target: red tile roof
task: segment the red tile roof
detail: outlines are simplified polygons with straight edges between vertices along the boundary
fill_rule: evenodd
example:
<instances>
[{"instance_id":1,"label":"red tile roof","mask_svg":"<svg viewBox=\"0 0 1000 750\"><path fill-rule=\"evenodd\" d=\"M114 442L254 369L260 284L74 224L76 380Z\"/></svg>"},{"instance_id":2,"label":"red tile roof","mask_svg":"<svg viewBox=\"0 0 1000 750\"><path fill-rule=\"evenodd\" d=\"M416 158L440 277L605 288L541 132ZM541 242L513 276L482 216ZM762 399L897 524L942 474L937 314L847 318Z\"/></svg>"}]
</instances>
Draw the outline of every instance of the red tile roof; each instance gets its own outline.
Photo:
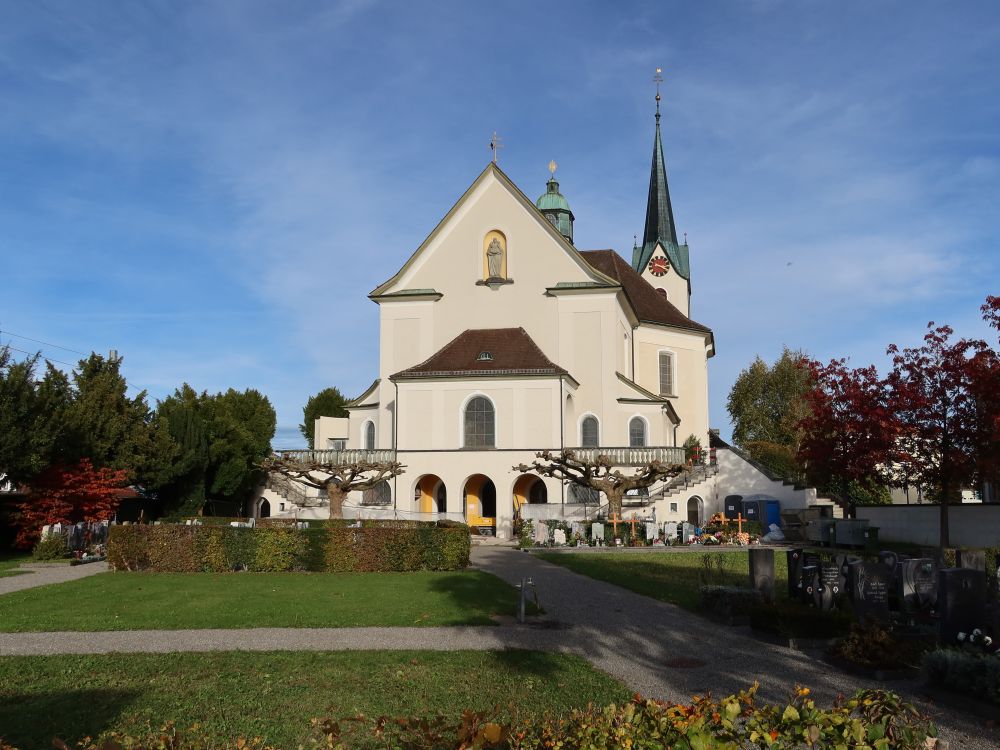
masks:
<instances>
[{"instance_id":1,"label":"red tile roof","mask_svg":"<svg viewBox=\"0 0 1000 750\"><path fill-rule=\"evenodd\" d=\"M550 361L522 327L515 328L466 330L425 361L391 376L392 380L399 379L447 376L533 375L559 375L568 374L566 370ZM485 353L489 353L490 359L479 359Z\"/></svg>"},{"instance_id":2,"label":"red tile roof","mask_svg":"<svg viewBox=\"0 0 1000 750\"><path fill-rule=\"evenodd\" d=\"M580 252L591 266L608 276L617 280L622 286L625 294L639 321L688 329L711 334L711 329L690 319L665 298L656 292L653 286L644 279L614 250L591 250Z\"/></svg>"}]
</instances>

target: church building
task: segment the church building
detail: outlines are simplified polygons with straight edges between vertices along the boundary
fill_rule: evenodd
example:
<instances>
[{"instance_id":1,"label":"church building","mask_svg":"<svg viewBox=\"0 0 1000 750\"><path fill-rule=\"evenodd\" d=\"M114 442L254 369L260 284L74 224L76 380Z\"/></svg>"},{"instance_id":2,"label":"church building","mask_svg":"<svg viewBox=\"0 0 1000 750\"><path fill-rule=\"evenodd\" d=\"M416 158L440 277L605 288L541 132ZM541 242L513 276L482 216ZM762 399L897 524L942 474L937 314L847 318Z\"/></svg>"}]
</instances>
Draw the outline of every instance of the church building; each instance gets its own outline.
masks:
<instances>
[{"instance_id":1,"label":"church building","mask_svg":"<svg viewBox=\"0 0 1000 750\"><path fill-rule=\"evenodd\" d=\"M514 515L543 519L592 516L602 499L587 490L511 469L546 450L608 455L626 471L653 459L683 464L683 442L691 436L709 447L708 364L716 351L712 329L691 317L692 268L688 245L679 243L668 187L657 95L652 157L643 238L628 262L613 249L584 250L574 244L574 214L555 177L555 163L543 193L533 202L492 160L398 271L368 295L379 307L379 370L370 387L349 405L349 419L317 419L315 449L373 451L372 457L397 460L407 468L401 476L352 498L357 514L420 518L449 517L509 538ZM684 479L704 483L696 500L654 486L640 507L662 520L703 522L722 507L717 472L703 467L701 475ZM270 514L308 516L310 503L279 492L268 499Z\"/></svg>"}]
</instances>

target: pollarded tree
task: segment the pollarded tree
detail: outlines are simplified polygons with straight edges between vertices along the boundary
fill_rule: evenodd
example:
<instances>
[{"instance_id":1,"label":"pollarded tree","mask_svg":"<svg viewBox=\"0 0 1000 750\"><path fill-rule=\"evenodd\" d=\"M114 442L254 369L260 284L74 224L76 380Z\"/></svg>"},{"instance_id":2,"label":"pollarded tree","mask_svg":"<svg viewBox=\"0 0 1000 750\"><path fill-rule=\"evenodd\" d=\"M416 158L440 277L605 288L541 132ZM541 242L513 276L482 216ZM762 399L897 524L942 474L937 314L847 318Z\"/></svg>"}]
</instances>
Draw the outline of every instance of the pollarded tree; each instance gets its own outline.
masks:
<instances>
[{"instance_id":1,"label":"pollarded tree","mask_svg":"<svg viewBox=\"0 0 1000 750\"><path fill-rule=\"evenodd\" d=\"M522 472L532 472L545 477L550 477L602 492L608 497L609 516L621 516L623 496L631 490L646 489L655 484L679 475L686 470L684 466L653 461L635 468L634 474L628 475L617 469L607 456L599 455L592 461L581 460L572 449L559 452L543 451L536 454L536 460L531 463L514 466L514 470Z\"/></svg>"},{"instance_id":2,"label":"pollarded tree","mask_svg":"<svg viewBox=\"0 0 1000 750\"><path fill-rule=\"evenodd\" d=\"M371 461L339 462L325 461L314 456L323 456L323 451L316 454L306 451L303 457L276 455L264 460L260 465L263 470L279 474L289 479L326 492L329 502L329 518L343 518L342 508L345 498L351 491L362 491L375 488L379 484L403 473L405 467L397 461Z\"/></svg>"},{"instance_id":3,"label":"pollarded tree","mask_svg":"<svg viewBox=\"0 0 1000 750\"><path fill-rule=\"evenodd\" d=\"M346 407L348 401L336 387L327 387L309 398L303 409L303 423L299 425L300 431L307 442L309 449L314 449L314 430L315 420L321 416L334 417L349 417Z\"/></svg>"}]
</instances>

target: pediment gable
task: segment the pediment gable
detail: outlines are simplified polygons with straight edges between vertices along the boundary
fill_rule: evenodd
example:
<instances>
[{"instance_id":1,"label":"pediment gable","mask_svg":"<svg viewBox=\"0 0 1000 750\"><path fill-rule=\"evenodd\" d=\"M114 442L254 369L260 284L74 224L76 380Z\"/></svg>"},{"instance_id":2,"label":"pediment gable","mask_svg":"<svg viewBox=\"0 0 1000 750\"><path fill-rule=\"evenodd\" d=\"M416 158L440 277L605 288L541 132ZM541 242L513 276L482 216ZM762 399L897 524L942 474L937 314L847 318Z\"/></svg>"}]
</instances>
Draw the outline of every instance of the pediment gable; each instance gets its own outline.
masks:
<instances>
[{"instance_id":1,"label":"pediment gable","mask_svg":"<svg viewBox=\"0 0 1000 750\"><path fill-rule=\"evenodd\" d=\"M473 269L478 258L479 247L472 237L484 237L492 230L503 232L511 226L511 267L509 275L516 282L518 274L524 279L542 259L548 262L541 274L549 278L537 278L543 287L563 283L593 283L615 286L619 283L592 266L559 232L498 166L491 161L394 276L372 291L369 296L377 301L389 295L398 295L417 288L443 289L448 278L466 267L456 265L457 258L440 258L437 264L432 261L438 254L460 254L462 264L469 260Z\"/></svg>"}]
</instances>

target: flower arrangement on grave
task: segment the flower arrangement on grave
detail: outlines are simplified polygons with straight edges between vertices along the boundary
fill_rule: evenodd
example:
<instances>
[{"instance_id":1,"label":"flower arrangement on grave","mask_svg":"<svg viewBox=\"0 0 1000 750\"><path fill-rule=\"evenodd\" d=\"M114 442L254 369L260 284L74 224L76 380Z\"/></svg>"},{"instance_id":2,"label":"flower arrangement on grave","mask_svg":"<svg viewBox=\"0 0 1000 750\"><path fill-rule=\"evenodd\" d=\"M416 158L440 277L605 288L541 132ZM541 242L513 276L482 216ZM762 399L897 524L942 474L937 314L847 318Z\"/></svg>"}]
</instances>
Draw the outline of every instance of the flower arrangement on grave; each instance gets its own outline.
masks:
<instances>
[{"instance_id":1,"label":"flower arrangement on grave","mask_svg":"<svg viewBox=\"0 0 1000 750\"><path fill-rule=\"evenodd\" d=\"M995 654L1000 655L1000 645L995 645L993 639L980 628L975 628L969 633L959 632L956 637L957 641L964 650L989 655Z\"/></svg>"},{"instance_id":2,"label":"flower arrangement on grave","mask_svg":"<svg viewBox=\"0 0 1000 750\"><path fill-rule=\"evenodd\" d=\"M748 546L752 541L756 542L756 539L752 540L751 535L746 532L739 532L733 536L733 542L740 546Z\"/></svg>"}]
</instances>

